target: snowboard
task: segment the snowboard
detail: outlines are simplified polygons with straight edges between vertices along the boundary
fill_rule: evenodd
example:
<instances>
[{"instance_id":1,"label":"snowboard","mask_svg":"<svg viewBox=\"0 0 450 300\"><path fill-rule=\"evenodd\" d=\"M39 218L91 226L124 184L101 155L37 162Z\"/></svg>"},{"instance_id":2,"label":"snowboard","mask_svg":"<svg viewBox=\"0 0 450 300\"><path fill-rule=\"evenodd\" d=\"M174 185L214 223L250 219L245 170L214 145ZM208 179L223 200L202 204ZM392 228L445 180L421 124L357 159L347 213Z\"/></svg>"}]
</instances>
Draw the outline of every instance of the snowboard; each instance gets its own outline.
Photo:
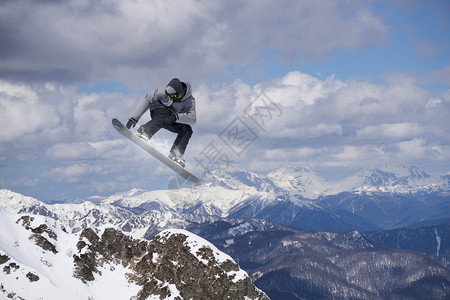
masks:
<instances>
[{"instance_id":1,"label":"snowboard","mask_svg":"<svg viewBox=\"0 0 450 300\"><path fill-rule=\"evenodd\" d=\"M134 133L128 129L118 119L114 118L112 122L113 127L122 135L127 138L153 156L174 171L183 178L188 181L194 183L201 183L204 181L197 177L188 171L183 167L166 156L139 137Z\"/></svg>"}]
</instances>

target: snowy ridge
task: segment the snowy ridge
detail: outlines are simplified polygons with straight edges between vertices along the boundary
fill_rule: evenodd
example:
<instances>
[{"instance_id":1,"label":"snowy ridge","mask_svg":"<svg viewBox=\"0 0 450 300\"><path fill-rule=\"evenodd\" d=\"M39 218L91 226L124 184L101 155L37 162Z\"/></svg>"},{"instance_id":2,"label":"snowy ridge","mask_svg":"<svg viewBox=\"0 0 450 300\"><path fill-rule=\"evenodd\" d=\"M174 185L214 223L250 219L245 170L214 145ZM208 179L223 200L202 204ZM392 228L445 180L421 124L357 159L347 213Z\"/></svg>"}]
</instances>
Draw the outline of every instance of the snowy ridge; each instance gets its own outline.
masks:
<instances>
[{"instance_id":1,"label":"snowy ridge","mask_svg":"<svg viewBox=\"0 0 450 300\"><path fill-rule=\"evenodd\" d=\"M141 191L137 192L134 190L124 193L120 193L104 199L100 203L129 208L148 208L149 204L161 211L169 211L179 213L184 213L199 203L203 204L197 210L202 210L207 214L225 217L235 206L245 202L248 198L257 196L259 198L270 198L274 197L274 193L263 192L257 191L254 187L244 186L240 189L230 189L220 186L208 186L191 189L164 190L152 191Z\"/></svg>"},{"instance_id":2,"label":"snowy ridge","mask_svg":"<svg viewBox=\"0 0 450 300\"><path fill-rule=\"evenodd\" d=\"M16 212L20 211L23 208L41 204L41 202L31 197L26 196L4 189L0 189L0 207L6 207L10 210Z\"/></svg>"},{"instance_id":3,"label":"snowy ridge","mask_svg":"<svg viewBox=\"0 0 450 300\"><path fill-rule=\"evenodd\" d=\"M208 183L196 187L153 191L145 191L136 189L106 197L92 197L81 203L45 204L35 199L17 194L7 190L0 190L0 206L16 213L32 213L51 217L58 220L72 232L77 232L89 226L112 225L132 234L136 238L147 238L166 228L186 228L193 222L199 223L213 221L222 218L259 218L272 222L305 228L314 230L316 225L321 229L328 227L338 230L364 230L372 228L393 228L402 220L406 220L404 216L391 214L401 210L387 210L388 215L382 215L386 222L380 222L372 212L374 205L381 210L395 202L411 207L412 202L404 197L417 197L414 208L417 212L416 222L426 218L428 213L434 218L443 216L433 213L436 202L435 197L428 197L428 202L422 200L424 195L439 192L440 201L445 201L449 191L449 176L431 175L414 167L402 168L394 171L387 169L364 169L352 176L336 182L324 179L316 171L307 168L283 167L266 175L261 175L251 172L238 172L221 175L212 173ZM361 219L355 219L355 214L369 220L370 224ZM319 218L323 223L319 224L313 220ZM342 209L352 214L351 218ZM359 195L370 195L363 199ZM330 210L330 203L335 207Z\"/></svg>"},{"instance_id":4,"label":"snowy ridge","mask_svg":"<svg viewBox=\"0 0 450 300\"><path fill-rule=\"evenodd\" d=\"M224 263L228 261L233 261L233 259L228 255L219 250L218 248L206 240L188 231L179 229L168 229L163 231L156 236L157 239L166 240L170 238L171 236L180 234L186 236L185 244L190 250L191 254L195 256L198 260L207 266L209 264L209 260L205 259L201 254L201 249L205 247L211 249L213 254L214 260L219 266ZM239 281L250 277L248 275L244 270L240 269L226 272L227 276L235 283Z\"/></svg>"},{"instance_id":5,"label":"snowy ridge","mask_svg":"<svg viewBox=\"0 0 450 300\"><path fill-rule=\"evenodd\" d=\"M85 299L92 297L96 299L128 299L137 293L138 287L126 279L125 275L129 270L120 265L105 265L101 271L103 275L96 278L96 285L86 285L73 277L73 266L72 255L76 253L76 246L79 236L65 232L57 221L41 216L33 216L29 225L30 228L35 228L43 224L47 225L51 231L55 233L57 238L53 239L45 235L48 240L56 246L57 253L45 251L30 238L31 232L25 228L17 221L21 216L0 209L0 253L7 261L1 265L3 270L0 274L2 289L0 293L3 297L15 295L27 299L66 299L70 300ZM110 286L119 286L124 287L119 290L106 288ZM10 271L5 273L5 268Z\"/></svg>"},{"instance_id":6,"label":"snowy ridge","mask_svg":"<svg viewBox=\"0 0 450 300\"><path fill-rule=\"evenodd\" d=\"M448 191L449 187L448 179L445 179L444 176L432 175L413 166L409 167L397 168L387 167L386 166L376 169L363 169L354 175L339 181L331 185L323 194L330 195L337 194L343 192L376 193L376 192L387 193L407 194L423 192L428 193L442 191Z\"/></svg>"},{"instance_id":7,"label":"snowy ridge","mask_svg":"<svg viewBox=\"0 0 450 300\"><path fill-rule=\"evenodd\" d=\"M307 167L300 167L284 166L265 175L262 175L251 172L237 172L219 175L215 174L211 174L213 184L225 187L231 190L244 190L251 192L254 190L271 194L282 194L299 196L306 199L314 200L324 196L336 195L340 193L348 192L367 193L394 193L398 194L427 193L449 191L450 187L448 175L432 175L414 166L404 167L381 166L377 168L366 168L359 171L353 175L337 181L328 180L312 169Z\"/></svg>"},{"instance_id":8,"label":"snowy ridge","mask_svg":"<svg viewBox=\"0 0 450 300\"><path fill-rule=\"evenodd\" d=\"M206 291L225 298L268 299L261 291L255 288L246 272L239 268L232 258L219 250L209 242L185 230L165 230L150 241L136 240L111 227L89 228L75 234L68 233L59 222L47 217L15 214L0 208L0 283L0 298L57 300L62 299L167 299L196 299ZM153 257L149 262L146 256ZM229 290L222 289L229 286Z\"/></svg>"},{"instance_id":9,"label":"snowy ridge","mask_svg":"<svg viewBox=\"0 0 450 300\"><path fill-rule=\"evenodd\" d=\"M324 191L330 183L316 172L308 168L283 167L275 171L271 172L266 176L280 189L288 192L291 194L298 194L307 199L315 199L322 195Z\"/></svg>"},{"instance_id":10,"label":"snowy ridge","mask_svg":"<svg viewBox=\"0 0 450 300\"><path fill-rule=\"evenodd\" d=\"M123 207L108 203L116 200L116 195L110 200L103 202L94 203L87 201L77 204L68 203L60 204L46 204L30 197L25 196L6 190L0 190L0 208L4 208L13 213L30 213L34 215L42 215L56 219L71 232L75 233L80 231L85 228L93 226L98 227L106 225L120 228L128 232L136 238L143 238L149 228L156 224L160 225L154 230L163 229L167 227L185 227L186 223L186 217L180 217L177 213L167 210L162 209L148 210L140 214ZM140 203L138 197L136 203Z\"/></svg>"}]
</instances>

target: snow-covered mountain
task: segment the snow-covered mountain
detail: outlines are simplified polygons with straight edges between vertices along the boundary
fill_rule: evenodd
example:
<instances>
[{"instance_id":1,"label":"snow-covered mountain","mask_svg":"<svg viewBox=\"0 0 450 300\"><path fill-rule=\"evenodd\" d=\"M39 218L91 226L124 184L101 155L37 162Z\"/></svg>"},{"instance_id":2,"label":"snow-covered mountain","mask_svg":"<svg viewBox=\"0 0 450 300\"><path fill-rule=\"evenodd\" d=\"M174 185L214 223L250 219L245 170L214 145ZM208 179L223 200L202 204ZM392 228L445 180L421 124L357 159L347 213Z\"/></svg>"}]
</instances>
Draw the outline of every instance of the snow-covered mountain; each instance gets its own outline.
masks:
<instances>
[{"instance_id":1,"label":"snow-covered mountain","mask_svg":"<svg viewBox=\"0 0 450 300\"><path fill-rule=\"evenodd\" d=\"M371 264L371 271L395 270L383 282L395 279L399 283L395 291L405 294L402 285L409 292L427 287L427 280L434 280L433 274L427 273L432 263L421 257L409 256L404 253L390 252L385 255L364 239L357 231L398 228L414 223L450 216L450 202L449 175L431 175L414 167L395 169L390 168L366 169L340 181L327 180L310 168L283 167L265 175L249 172L236 172L225 174L210 173L207 183L196 187L153 191L133 190L106 197L92 197L76 203L46 204L35 199L6 190L0 190L0 209L4 208L1 225L12 227L0 234L0 262L6 272L0 275L21 274L15 286L12 281L0 288L3 294L28 295L24 291L15 289L22 283L34 284L37 277L43 278L38 289L44 289L50 284L60 286L58 280L49 275L46 264L55 265L61 262L67 272L69 265L62 257L68 252L73 259L70 265L78 276L75 283L63 276L61 286L70 285L64 292L80 288L87 297L102 299L96 292L97 286L107 285L98 276L113 276L112 282L126 286L130 295L136 295L142 288L142 277L136 276L134 281L124 280L112 274L129 274L137 265L131 262L128 249L140 248L140 239L157 240L161 245L161 231L171 228L187 230L212 240L215 244L245 265L260 285L270 290L273 295L283 295L282 290L291 286L295 295L299 287L314 295L332 295L346 299L351 295L378 299L378 294L371 291L379 285L368 277L362 282L347 281L359 270L346 270L346 264ZM394 279L398 268L405 274L418 271L411 265L420 260L420 273L413 285L403 285L404 277ZM167 291L186 293L179 285L159 278L152 283L167 292L162 296L168 298ZM447 297L449 293L448 269L442 270L433 265L432 269L443 273L445 278L435 290ZM13 253L15 241L37 250L32 258ZM11 222L14 214L33 215L32 226L23 226L25 221ZM289 269L293 256L303 268L301 277L298 269ZM321 281L323 270L336 272L330 280ZM408 263L400 266L393 263L395 257L406 257ZM35 241L47 248L45 256L39 256ZM114 262L102 265L92 265L92 261L103 261L105 257ZM125 240L132 243L129 248L116 249L115 244L122 245ZM12 238L24 230L28 232L19 241ZM291 250L308 253L309 257L294 255ZM117 251L114 255L102 252L105 247ZM336 284L346 282L347 288L336 290ZM322 230L316 234L305 233L302 229ZM112 235L114 243L110 243L102 237ZM44 228L38 229L44 222L54 234ZM29 235L37 234L34 229L44 238L36 236L29 240ZM167 237L176 236L172 230ZM122 259L121 267L114 265ZM334 231L350 231L350 233L338 233ZM350 261L356 255L359 261ZM176 280L186 282L181 277ZM114 231L106 229L113 226ZM184 236L190 236L186 230Z\"/></svg>"},{"instance_id":2,"label":"snow-covered mountain","mask_svg":"<svg viewBox=\"0 0 450 300\"><path fill-rule=\"evenodd\" d=\"M445 191L449 191L450 187L448 178L443 175L432 175L414 166L406 167L396 167L398 168L384 166L384 167L373 169L366 168L361 170L354 175L339 181L330 185L324 193L326 195L333 195L344 192L374 193L378 192L400 194L427 193Z\"/></svg>"},{"instance_id":3,"label":"snow-covered mountain","mask_svg":"<svg viewBox=\"0 0 450 300\"><path fill-rule=\"evenodd\" d=\"M0 298L21 299L177 299L268 299L265 294L256 288L246 273L230 257L202 238L183 230L165 230L149 241L135 239L114 228L101 227L85 229L76 234L68 233L57 220L41 216L18 215L0 208L0 267Z\"/></svg>"},{"instance_id":4,"label":"snow-covered mountain","mask_svg":"<svg viewBox=\"0 0 450 300\"><path fill-rule=\"evenodd\" d=\"M267 178L271 180L278 189L290 193L288 194L300 195L304 198L311 199L316 199L324 193L328 188L330 182L321 176L315 171L309 168L283 167L279 169L271 172L267 174Z\"/></svg>"},{"instance_id":5,"label":"snow-covered mountain","mask_svg":"<svg viewBox=\"0 0 450 300\"><path fill-rule=\"evenodd\" d=\"M290 194L295 194L307 199L317 199L324 196L334 195L346 192L372 193L381 192L387 192L399 194L408 194L422 192L428 193L433 192L450 191L449 179L447 175L432 175L414 166L404 167L398 167L382 166L378 168L365 168L359 171L355 174L337 181L328 180L310 168L305 167L301 168L297 167L282 167L274 171L270 172L265 176L257 176L258 180L246 180L247 185L253 186L259 190L272 191L283 191ZM260 185L261 181L265 185ZM267 187L275 187L270 189Z\"/></svg>"},{"instance_id":6,"label":"snow-covered mountain","mask_svg":"<svg viewBox=\"0 0 450 300\"><path fill-rule=\"evenodd\" d=\"M68 203L48 205L29 197L25 197L6 190L0 190L0 206L15 212L29 212L53 217L59 220L74 232L91 225L113 224L129 232L136 238L150 237L163 229L172 227L186 228L193 222L213 221L222 218L255 218L312 230L360 230L389 229L408 225L416 222L444 217L450 214L448 203L450 199L449 176L431 175L414 167L395 169L364 169L352 176L336 182L327 180L309 168L283 167L266 175L262 175L251 172L237 172L226 174L210 173L208 183L196 187L154 191L133 190L108 197L92 197L81 203L75 204Z\"/></svg>"}]
</instances>

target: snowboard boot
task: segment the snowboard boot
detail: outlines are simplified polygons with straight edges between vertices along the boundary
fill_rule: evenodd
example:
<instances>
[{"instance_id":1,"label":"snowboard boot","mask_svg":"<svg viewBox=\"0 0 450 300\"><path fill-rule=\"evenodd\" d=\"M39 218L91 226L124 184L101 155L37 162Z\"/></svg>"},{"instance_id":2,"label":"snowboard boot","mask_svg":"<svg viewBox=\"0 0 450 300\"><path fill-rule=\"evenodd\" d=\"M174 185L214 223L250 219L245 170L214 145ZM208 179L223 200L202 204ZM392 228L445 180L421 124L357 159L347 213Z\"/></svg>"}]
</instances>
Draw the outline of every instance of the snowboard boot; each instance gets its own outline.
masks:
<instances>
[{"instance_id":1,"label":"snowboard boot","mask_svg":"<svg viewBox=\"0 0 450 300\"><path fill-rule=\"evenodd\" d=\"M145 127L141 126L137 129L138 137L140 138L146 142L148 142L150 140L152 136L150 136L147 132L146 134Z\"/></svg>"},{"instance_id":2,"label":"snowboard boot","mask_svg":"<svg viewBox=\"0 0 450 300\"><path fill-rule=\"evenodd\" d=\"M180 166L184 168L186 164L184 159L181 155L177 155L173 153L170 153L169 155L169 159L173 160L175 162L180 165Z\"/></svg>"}]
</instances>

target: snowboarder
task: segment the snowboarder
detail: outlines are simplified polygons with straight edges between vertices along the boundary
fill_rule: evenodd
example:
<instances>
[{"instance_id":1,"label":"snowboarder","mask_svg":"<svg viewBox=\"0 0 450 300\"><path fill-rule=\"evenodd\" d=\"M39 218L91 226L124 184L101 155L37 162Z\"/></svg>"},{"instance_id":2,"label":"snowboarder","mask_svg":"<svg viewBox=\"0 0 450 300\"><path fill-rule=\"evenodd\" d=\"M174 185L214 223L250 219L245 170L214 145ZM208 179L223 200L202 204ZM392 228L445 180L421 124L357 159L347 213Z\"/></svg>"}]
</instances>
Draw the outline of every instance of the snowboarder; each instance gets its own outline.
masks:
<instances>
[{"instance_id":1,"label":"snowboarder","mask_svg":"<svg viewBox=\"0 0 450 300\"><path fill-rule=\"evenodd\" d=\"M132 113L130 118L126 125L128 129L135 127L141 116L148 110L150 110L151 120L145 124L140 126L137 131L140 137L147 141L157 132L162 128L178 134L170 151L169 158L181 165L183 168L185 165L184 154L189 141L193 133L191 125L195 124L196 120L195 98L191 95L191 85L187 82L182 82L177 78L173 78L164 89L164 87L157 89L153 92L148 92Z\"/></svg>"}]
</instances>

